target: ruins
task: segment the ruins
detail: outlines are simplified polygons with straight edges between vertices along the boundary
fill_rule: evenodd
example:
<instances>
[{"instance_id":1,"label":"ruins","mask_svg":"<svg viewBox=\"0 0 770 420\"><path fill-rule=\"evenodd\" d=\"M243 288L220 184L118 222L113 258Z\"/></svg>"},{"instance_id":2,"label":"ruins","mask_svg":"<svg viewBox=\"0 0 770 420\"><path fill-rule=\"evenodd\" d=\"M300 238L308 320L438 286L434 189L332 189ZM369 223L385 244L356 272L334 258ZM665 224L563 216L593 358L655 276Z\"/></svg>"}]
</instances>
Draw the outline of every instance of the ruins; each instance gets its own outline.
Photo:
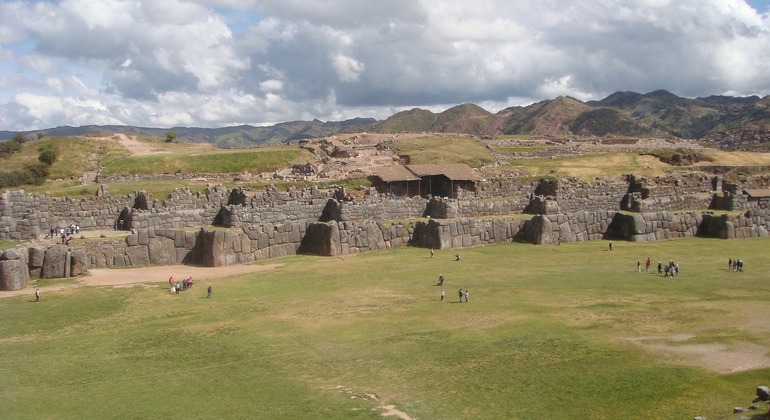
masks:
<instances>
[{"instance_id":1,"label":"ruins","mask_svg":"<svg viewBox=\"0 0 770 420\"><path fill-rule=\"evenodd\" d=\"M112 196L104 185L96 196L88 199L56 198L46 194L29 194L22 191L6 191L0 198L0 239L31 240L30 245L6 250L0 255L0 290L17 290L25 287L30 277L55 278L81 275L92 267L115 267L178 264L224 266L304 253L325 256L345 255L405 246L445 249L517 241L540 245L609 239L643 241L700 236L730 239L768 236L770 192L763 177L747 179L740 185L727 182L718 176L689 172L643 180L633 175L586 182L578 179L545 177L534 182L514 177L453 183L445 181L445 196L409 194L410 188L398 190L406 193L398 196L387 190L388 177L380 178L385 187L367 189L362 198L353 198L344 189L320 190L315 187L281 192L272 187L262 192L211 185L201 193L179 188L162 201L139 192L130 195ZM39 241L49 230L77 224L83 231L112 229L126 232L120 239L80 240L49 246ZM415 177L444 175L432 170Z\"/></svg>"}]
</instances>

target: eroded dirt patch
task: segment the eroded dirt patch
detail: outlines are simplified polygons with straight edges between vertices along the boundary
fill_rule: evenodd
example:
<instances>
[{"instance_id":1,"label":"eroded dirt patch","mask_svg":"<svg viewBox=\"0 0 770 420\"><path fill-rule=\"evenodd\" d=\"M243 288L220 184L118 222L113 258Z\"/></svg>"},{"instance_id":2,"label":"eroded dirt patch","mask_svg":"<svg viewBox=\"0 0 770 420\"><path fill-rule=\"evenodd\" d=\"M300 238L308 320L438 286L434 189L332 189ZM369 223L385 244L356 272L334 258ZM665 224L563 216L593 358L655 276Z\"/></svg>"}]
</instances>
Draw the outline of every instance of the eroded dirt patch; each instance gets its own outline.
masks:
<instances>
[{"instance_id":1,"label":"eroded dirt patch","mask_svg":"<svg viewBox=\"0 0 770 420\"><path fill-rule=\"evenodd\" d=\"M675 362L703 368L721 374L726 374L770 367L770 358L766 347L752 343L740 342L728 344L714 343L687 343L696 337L692 335L678 334L627 338L627 340L648 350L669 356Z\"/></svg>"}]
</instances>

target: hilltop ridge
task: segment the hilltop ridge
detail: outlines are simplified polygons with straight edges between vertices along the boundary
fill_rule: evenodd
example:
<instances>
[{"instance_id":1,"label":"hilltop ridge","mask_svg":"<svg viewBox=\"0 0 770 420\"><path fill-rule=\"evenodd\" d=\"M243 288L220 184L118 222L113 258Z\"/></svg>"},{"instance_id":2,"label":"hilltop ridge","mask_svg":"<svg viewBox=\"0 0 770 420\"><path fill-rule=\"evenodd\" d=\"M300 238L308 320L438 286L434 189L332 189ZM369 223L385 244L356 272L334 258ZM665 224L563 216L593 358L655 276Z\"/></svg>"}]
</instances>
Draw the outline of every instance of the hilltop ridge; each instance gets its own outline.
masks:
<instances>
[{"instance_id":1,"label":"hilltop ridge","mask_svg":"<svg viewBox=\"0 0 770 420\"><path fill-rule=\"evenodd\" d=\"M176 131L179 141L216 144L219 148L236 148L271 145L355 132L390 133L421 132L467 134L481 136L515 135L663 137L703 140L726 147L760 143L770 143L770 96L762 98L755 96L744 97L714 96L693 99L680 97L666 90L657 90L644 94L626 91L614 93L599 101L583 101L570 97L560 97L544 100L530 105L509 107L494 114L473 103L457 105L439 113L419 108L399 112L384 120L369 118L356 118L343 121L324 122L319 120L286 122L264 127L245 125L216 128L174 127L170 129L126 126L103 126L93 125L78 127L66 126L23 132L28 135L42 134L52 136L83 135L105 133L117 133L163 137L168 130ZM0 139L11 139L16 132L0 130Z\"/></svg>"}]
</instances>

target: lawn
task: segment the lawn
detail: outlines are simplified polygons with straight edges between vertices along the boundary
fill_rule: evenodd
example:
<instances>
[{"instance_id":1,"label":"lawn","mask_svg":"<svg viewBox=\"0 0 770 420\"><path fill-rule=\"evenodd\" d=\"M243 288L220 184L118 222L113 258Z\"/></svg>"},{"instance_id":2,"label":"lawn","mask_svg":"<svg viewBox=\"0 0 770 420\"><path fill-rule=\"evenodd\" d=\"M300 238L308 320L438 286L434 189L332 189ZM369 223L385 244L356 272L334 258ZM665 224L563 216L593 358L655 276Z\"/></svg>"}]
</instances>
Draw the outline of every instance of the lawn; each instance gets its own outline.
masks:
<instances>
[{"instance_id":1,"label":"lawn","mask_svg":"<svg viewBox=\"0 0 770 420\"><path fill-rule=\"evenodd\" d=\"M0 328L1 418L380 418L391 409L413 419L487 418L492 419L650 419L732 418L732 407L750 405L757 385L768 385L770 336L770 285L767 281L769 239L733 240L685 239L648 243L615 242L611 252L603 241L545 247L514 243L458 250L438 250L432 259L426 249L406 248L332 258L298 256L269 261L281 266L252 274L212 281L215 297L206 300L206 283L178 295L168 294L164 281L128 288L82 287L47 293L39 304L30 296L0 298ZM675 259L682 273L674 279L635 270L637 260L653 259L653 263ZM744 259L745 273L727 271L727 257ZM439 302L438 274L444 274L447 302ZM457 289L470 289L470 303L457 303Z\"/></svg>"}]
</instances>

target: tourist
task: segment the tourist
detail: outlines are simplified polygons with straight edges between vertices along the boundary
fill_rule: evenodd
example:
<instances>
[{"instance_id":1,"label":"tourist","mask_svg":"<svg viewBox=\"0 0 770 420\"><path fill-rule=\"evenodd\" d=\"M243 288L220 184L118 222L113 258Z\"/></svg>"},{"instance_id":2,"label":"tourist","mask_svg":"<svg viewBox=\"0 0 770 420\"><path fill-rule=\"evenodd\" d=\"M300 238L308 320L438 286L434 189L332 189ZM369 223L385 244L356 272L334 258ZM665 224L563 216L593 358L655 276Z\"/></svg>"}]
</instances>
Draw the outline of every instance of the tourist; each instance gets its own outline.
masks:
<instances>
[{"instance_id":1,"label":"tourist","mask_svg":"<svg viewBox=\"0 0 770 420\"><path fill-rule=\"evenodd\" d=\"M207 298L211 298L212 296L212 287L210 284L207 289Z\"/></svg>"},{"instance_id":2,"label":"tourist","mask_svg":"<svg viewBox=\"0 0 770 420\"><path fill-rule=\"evenodd\" d=\"M733 267L733 262L732 258L729 258L728 261L728 271L732 271Z\"/></svg>"},{"instance_id":3,"label":"tourist","mask_svg":"<svg viewBox=\"0 0 770 420\"><path fill-rule=\"evenodd\" d=\"M641 264L640 260L637 260L637 268L636 270L639 274L641 271Z\"/></svg>"},{"instance_id":4,"label":"tourist","mask_svg":"<svg viewBox=\"0 0 770 420\"><path fill-rule=\"evenodd\" d=\"M445 297L445 291L443 288L441 289L440 298L441 302L443 302Z\"/></svg>"},{"instance_id":5,"label":"tourist","mask_svg":"<svg viewBox=\"0 0 770 420\"><path fill-rule=\"evenodd\" d=\"M663 262L659 261L657 267L658 274L661 274L662 272L662 263Z\"/></svg>"},{"instance_id":6,"label":"tourist","mask_svg":"<svg viewBox=\"0 0 770 420\"><path fill-rule=\"evenodd\" d=\"M443 288L444 282L444 276L442 275L440 275L439 278L438 286L442 286Z\"/></svg>"},{"instance_id":7,"label":"tourist","mask_svg":"<svg viewBox=\"0 0 770 420\"><path fill-rule=\"evenodd\" d=\"M469 297L469 292L467 288L465 291L465 301L467 304Z\"/></svg>"},{"instance_id":8,"label":"tourist","mask_svg":"<svg viewBox=\"0 0 770 420\"><path fill-rule=\"evenodd\" d=\"M430 248L430 255L432 259L434 255L434 252L432 248Z\"/></svg>"},{"instance_id":9,"label":"tourist","mask_svg":"<svg viewBox=\"0 0 770 420\"><path fill-rule=\"evenodd\" d=\"M40 300L40 293L39 289L36 289L35 292L35 302L39 302Z\"/></svg>"},{"instance_id":10,"label":"tourist","mask_svg":"<svg viewBox=\"0 0 770 420\"><path fill-rule=\"evenodd\" d=\"M651 259L648 257L646 261L646 272L648 272L650 271L651 263Z\"/></svg>"},{"instance_id":11,"label":"tourist","mask_svg":"<svg viewBox=\"0 0 770 420\"><path fill-rule=\"evenodd\" d=\"M459 261L460 260L460 256L461 255L457 254L455 256L455 261Z\"/></svg>"},{"instance_id":12,"label":"tourist","mask_svg":"<svg viewBox=\"0 0 770 420\"><path fill-rule=\"evenodd\" d=\"M612 251L612 241L609 241L609 246L608 244L609 250L610 251Z\"/></svg>"},{"instance_id":13,"label":"tourist","mask_svg":"<svg viewBox=\"0 0 770 420\"><path fill-rule=\"evenodd\" d=\"M459 297L459 302L462 303L462 301L464 294L462 289L459 289L458 293Z\"/></svg>"}]
</instances>

